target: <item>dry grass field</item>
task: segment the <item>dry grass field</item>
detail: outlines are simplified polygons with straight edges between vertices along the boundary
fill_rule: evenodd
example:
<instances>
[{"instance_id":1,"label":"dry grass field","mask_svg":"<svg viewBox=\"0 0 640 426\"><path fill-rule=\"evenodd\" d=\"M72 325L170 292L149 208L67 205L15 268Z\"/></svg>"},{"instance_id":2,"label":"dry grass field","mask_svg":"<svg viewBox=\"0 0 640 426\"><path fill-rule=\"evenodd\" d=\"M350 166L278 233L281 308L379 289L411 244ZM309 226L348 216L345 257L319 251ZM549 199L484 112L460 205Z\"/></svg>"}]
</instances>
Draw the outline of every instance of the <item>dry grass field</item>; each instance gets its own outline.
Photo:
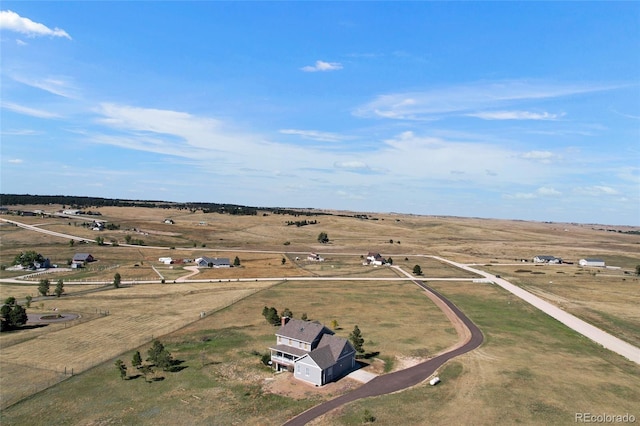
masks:
<instances>
[{"instance_id":1,"label":"dry grass field","mask_svg":"<svg viewBox=\"0 0 640 426\"><path fill-rule=\"evenodd\" d=\"M37 233L0 222L0 265L8 266L19 252L34 249L63 267L75 252L88 252L99 260L83 269L46 274L54 287L58 277L65 281L65 296L34 299L29 313L58 311L81 314L79 321L0 334L0 419L3 424L279 424L304 409L358 385L354 383L299 392L295 396L271 391L273 374L260 363L260 356L273 342L273 330L260 315L264 305L291 309L297 318L303 313L326 324L338 320L337 334L346 336L357 323L364 333L366 350L372 354L367 369L381 373L401 367L408 360L429 357L458 341L455 330L438 309L412 283L392 280L399 276L390 268L362 266L362 257L372 250L408 271L420 264L425 278L472 279L473 275L422 255L438 255L496 273L633 344L640 345L639 286L634 267L639 264L640 236L612 231L603 226L368 213L369 220L341 215L298 216L277 215L237 216L172 209L105 207L98 218L120 226L119 230L94 232L79 225L88 218L6 217L68 235L119 242L120 246L69 243L69 239ZM448 364L440 373L444 383L438 387L421 386L397 394L354 403L320 420L317 424L361 424L365 407L375 414L377 424L396 424L399 417L407 424L572 423L574 411L633 412L640 397L639 367L594 345L496 287L467 281L433 281L429 283L454 301L481 327L487 339L483 347ZM112 362L119 357L130 364L133 349L145 351L152 338L160 337L185 368L150 384L141 379L121 381ZM190 278L204 282L172 283L191 273L186 264L163 265L157 258L192 259L203 255L241 259L240 268L205 269ZM589 270L570 265L535 267L529 259L544 253L575 262L584 257L600 257L621 270ZM39 276L12 283L0 283L0 297L36 295ZM382 281L301 281L294 277L321 277L378 278ZM88 292L112 281L115 273L120 273L126 286ZM287 220L317 219L317 224L300 227L286 225ZM308 252L321 253L326 262L317 263L305 261ZM123 246L126 236L144 241L142 246ZM331 242L321 245L316 239L321 230L328 233ZM17 404L12 403L62 380L59 384ZM13 278L23 274L2 269L0 278ZM49 212L61 206L32 206ZM105 395L97 405L91 395ZM176 221L172 225L163 223L167 217Z\"/></svg>"}]
</instances>

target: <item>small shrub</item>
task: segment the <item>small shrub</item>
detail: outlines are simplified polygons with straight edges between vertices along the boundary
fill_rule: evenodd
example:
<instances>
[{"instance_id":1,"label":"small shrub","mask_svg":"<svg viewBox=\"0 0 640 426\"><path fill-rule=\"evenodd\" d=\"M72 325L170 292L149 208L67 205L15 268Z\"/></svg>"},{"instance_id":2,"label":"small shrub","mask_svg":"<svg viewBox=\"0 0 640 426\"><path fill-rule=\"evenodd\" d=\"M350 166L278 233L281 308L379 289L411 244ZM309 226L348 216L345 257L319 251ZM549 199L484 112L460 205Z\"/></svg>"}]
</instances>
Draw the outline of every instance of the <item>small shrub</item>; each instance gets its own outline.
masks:
<instances>
[{"instance_id":1,"label":"small shrub","mask_svg":"<svg viewBox=\"0 0 640 426\"><path fill-rule=\"evenodd\" d=\"M364 423L372 423L376 421L376 417L367 409L365 409L363 417Z\"/></svg>"}]
</instances>

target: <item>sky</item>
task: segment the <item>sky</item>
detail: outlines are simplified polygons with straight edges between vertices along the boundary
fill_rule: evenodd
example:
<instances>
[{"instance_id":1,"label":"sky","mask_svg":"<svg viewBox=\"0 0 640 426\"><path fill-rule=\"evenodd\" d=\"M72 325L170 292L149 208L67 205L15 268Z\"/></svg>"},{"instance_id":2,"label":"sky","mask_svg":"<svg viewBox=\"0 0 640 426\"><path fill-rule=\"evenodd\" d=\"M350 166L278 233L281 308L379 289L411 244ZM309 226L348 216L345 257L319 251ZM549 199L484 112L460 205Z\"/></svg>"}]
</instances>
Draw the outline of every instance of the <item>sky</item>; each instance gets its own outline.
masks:
<instances>
[{"instance_id":1,"label":"sky","mask_svg":"<svg viewBox=\"0 0 640 426\"><path fill-rule=\"evenodd\" d=\"M254 206L309 208L640 226L640 2L278 2L64 1L32 2L3 0L0 6L1 193L67 195L128 199L228 203Z\"/></svg>"}]
</instances>

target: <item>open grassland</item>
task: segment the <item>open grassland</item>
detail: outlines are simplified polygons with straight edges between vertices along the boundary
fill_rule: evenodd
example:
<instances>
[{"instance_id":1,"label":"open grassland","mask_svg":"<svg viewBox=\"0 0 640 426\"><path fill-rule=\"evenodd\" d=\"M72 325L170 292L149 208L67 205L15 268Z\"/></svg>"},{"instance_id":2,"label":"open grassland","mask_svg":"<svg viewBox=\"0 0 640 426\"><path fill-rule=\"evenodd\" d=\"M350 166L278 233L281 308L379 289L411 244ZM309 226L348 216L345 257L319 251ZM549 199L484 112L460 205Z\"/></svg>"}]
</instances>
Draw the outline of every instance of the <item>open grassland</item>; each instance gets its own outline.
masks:
<instances>
[{"instance_id":1,"label":"open grassland","mask_svg":"<svg viewBox=\"0 0 640 426\"><path fill-rule=\"evenodd\" d=\"M471 279L474 275L422 255L437 255L461 262L478 264L637 346L640 341L639 296L635 267L639 263L640 236L603 230L601 226L369 213L368 219L334 215L301 216L281 215L236 216L174 209L100 207L100 217L7 217L52 231L119 242L120 246L82 244L0 223L0 265L8 266L20 251L35 250L63 267L75 253L90 253L99 260L80 270L54 272L21 284L0 283L0 297L36 295L38 279L49 278L52 291L58 278L65 279L65 297L35 299L28 313L75 312L82 318L67 324L54 324L0 335L0 394L2 407L64 379L69 379L1 412L2 424L279 424L316 403L345 391L344 385L333 384L319 390L311 388L296 397L271 393L272 373L260 363L260 358L274 342L274 330L260 315L263 307L290 308L298 319L303 313L328 325L338 320L337 334L346 337L356 323L364 331L367 369L380 372L401 368L406 359L429 357L458 341L454 328L415 285L401 281L296 281L294 277L396 278L393 268L362 266L367 251L378 252L408 272L419 264L426 278ZM494 286L463 281L428 282L449 297L480 326L488 340L480 349L455 360L441 371L442 386L419 386L409 391L355 403L322 419L321 424L361 424L365 407L377 417L376 424L416 424L573 423L575 411L640 414L632 402L640 400L638 366L600 348ZM112 361L119 356L129 364L135 347L145 352L152 337L159 337L182 363L182 371L158 374L165 379L146 384L143 377L121 382ZM163 265L157 258L192 259L205 255L241 259L241 268L204 269L191 278L209 282L171 284L190 273L189 264ZM553 255L574 262L586 257L597 257L623 269L597 271L570 266L537 268L529 262L534 255ZM124 282L138 284L89 293L84 290L112 281L115 273L120 273ZM119 226L119 230L96 232L80 225L97 218ZM285 225L288 220L318 220L317 224L299 227ZM320 253L327 261L319 263L305 261L308 252ZM142 246L123 246L126 237L143 240ZM26 273L0 270L0 278L12 278ZM316 242L321 230L329 234L329 244ZM278 278L272 282L235 280L242 278ZM48 211L62 207L33 206ZM199 320L202 310L212 314ZM139 284L150 279L159 284Z\"/></svg>"},{"instance_id":2,"label":"open grassland","mask_svg":"<svg viewBox=\"0 0 640 426\"><path fill-rule=\"evenodd\" d=\"M355 402L314 422L318 425L362 425L366 409L377 418L375 424L394 425L401 419L403 424L434 424L438 425L467 424L489 425L498 424L574 424L576 412L633 414L638 420L640 413L637 402L640 398L640 369L637 365L594 344L499 288L489 285L435 282L433 286L457 304L483 331L486 341L479 349L454 360L443 367L439 373L442 382L438 386L420 385L400 393Z\"/></svg>"},{"instance_id":3,"label":"open grassland","mask_svg":"<svg viewBox=\"0 0 640 426\"><path fill-rule=\"evenodd\" d=\"M574 265L536 265L531 264L516 266L492 266L487 269L520 286L544 299L614 335L623 339L636 346L640 346L640 278L631 274L625 274L623 270L615 270L600 268L585 268Z\"/></svg>"},{"instance_id":4,"label":"open grassland","mask_svg":"<svg viewBox=\"0 0 640 426\"><path fill-rule=\"evenodd\" d=\"M320 392L309 386L304 398L294 398L270 393L267 386L274 377L273 372L260 363L260 354L268 352L268 347L275 342L275 328L267 324L261 314L263 306L275 306L280 311L286 307L290 308L298 319L304 312L312 319L328 324L333 320L338 321L337 334L346 337L357 323L363 332L367 352L392 363L397 357L411 355L419 357L429 356L455 343L458 339L454 329L439 309L413 284L401 282L359 282L351 283L324 281L320 284L288 281L266 289L162 338L164 344L181 363L181 372L161 373L165 380L147 384L142 378L125 381L120 380L111 361L80 374L3 411L2 420L5 425L23 424L26 419L32 425L57 423L88 424L98 423L211 424L279 424L316 403L336 395L340 390ZM120 357L130 365L133 345ZM91 395L103 394L98 405ZM145 344L141 349L142 354L148 348ZM130 375L135 375L135 370L130 368Z\"/></svg>"},{"instance_id":5,"label":"open grassland","mask_svg":"<svg viewBox=\"0 0 640 426\"><path fill-rule=\"evenodd\" d=\"M190 284L170 285L147 285L116 289L75 297L49 299L38 303L40 309L33 312L50 312L54 306L60 312L80 313L82 319L68 324L34 328L17 332L3 333L0 337L1 352L0 363L3 384L21 382L20 369L11 368L16 365L61 373L68 371L81 372L112 358L125 351L149 341L155 337L167 334L197 320L202 312L211 312L229 305L273 284L265 282L255 282L238 286L227 284L194 285ZM23 395L14 393L14 387L3 385L0 390L3 408ZM38 387L38 383L30 383L29 388Z\"/></svg>"}]
</instances>

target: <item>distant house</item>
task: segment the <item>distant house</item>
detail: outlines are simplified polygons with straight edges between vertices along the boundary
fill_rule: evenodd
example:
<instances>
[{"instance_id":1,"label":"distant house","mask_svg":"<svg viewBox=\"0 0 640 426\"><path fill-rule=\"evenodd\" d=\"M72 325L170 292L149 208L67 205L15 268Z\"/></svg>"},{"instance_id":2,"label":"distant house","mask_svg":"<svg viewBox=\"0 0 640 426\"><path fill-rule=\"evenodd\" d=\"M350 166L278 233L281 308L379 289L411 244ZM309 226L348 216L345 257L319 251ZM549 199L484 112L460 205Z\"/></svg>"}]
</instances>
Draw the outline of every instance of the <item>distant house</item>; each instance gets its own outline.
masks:
<instances>
[{"instance_id":1,"label":"distant house","mask_svg":"<svg viewBox=\"0 0 640 426\"><path fill-rule=\"evenodd\" d=\"M315 253L311 253L307 256L307 260L316 262L320 262L324 261L324 258L323 258L319 255Z\"/></svg>"},{"instance_id":2,"label":"distant house","mask_svg":"<svg viewBox=\"0 0 640 426\"><path fill-rule=\"evenodd\" d=\"M104 230L105 224L104 226L104 222L98 221L94 221L91 226L92 230L96 231L100 231Z\"/></svg>"},{"instance_id":3,"label":"distant house","mask_svg":"<svg viewBox=\"0 0 640 426\"><path fill-rule=\"evenodd\" d=\"M281 326L276 333L276 346L270 347L272 364L277 371L293 371L295 378L320 387L343 376L355 367L355 350L348 340L334 335L334 332L318 322L304 321L283 317Z\"/></svg>"},{"instance_id":4,"label":"distant house","mask_svg":"<svg viewBox=\"0 0 640 426\"><path fill-rule=\"evenodd\" d=\"M605 267L605 261L600 259L590 258L584 258L586 259L581 259L579 260L579 264L580 266L599 267Z\"/></svg>"},{"instance_id":5,"label":"distant house","mask_svg":"<svg viewBox=\"0 0 640 426\"><path fill-rule=\"evenodd\" d=\"M174 224L175 222L171 219L165 219L164 222L166 224Z\"/></svg>"},{"instance_id":6,"label":"distant house","mask_svg":"<svg viewBox=\"0 0 640 426\"><path fill-rule=\"evenodd\" d=\"M80 210L74 209L70 209L68 210L63 210L63 212L62 213L66 215L76 215L80 214Z\"/></svg>"},{"instance_id":7,"label":"distant house","mask_svg":"<svg viewBox=\"0 0 640 426\"><path fill-rule=\"evenodd\" d=\"M539 255L533 258L533 262L538 263L559 264L563 263L562 259L554 256L544 255Z\"/></svg>"},{"instance_id":8,"label":"distant house","mask_svg":"<svg viewBox=\"0 0 640 426\"><path fill-rule=\"evenodd\" d=\"M160 262L166 264L170 264L174 263L173 259L170 257L162 257L157 260Z\"/></svg>"},{"instance_id":9,"label":"distant house","mask_svg":"<svg viewBox=\"0 0 640 426\"><path fill-rule=\"evenodd\" d=\"M196 266L202 268L218 268L231 267L231 264L229 258L213 258L204 256L199 258L195 259Z\"/></svg>"},{"instance_id":10,"label":"distant house","mask_svg":"<svg viewBox=\"0 0 640 426\"><path fill-rule=\"evenodd\" d=\"M41 261L34 261L33 263L33 267L35 267L37 269L46 269L51 268L51 263L49 258L45 258Z\"/></svg>"},{"instance_id":11,"label":"distant house","mask_svg":"<svg viewBox=\"0 0 640 426\"><path fill-rule=\"evenodd\" d=\"M73 256L72 263L81 263L79 264L87 263L95 261L95 259L91 254L87 253L77 253Z\"/></svg>"},{"instance_id":12,"label":"distant house","mask_svg":"<svg viewBox=\"0 0 640 426\"><path fill-rule=\"evenodd\" d=\"M377 266L382 266L385 262L384 258L378 253L369 252L367 255L365 264Z\"/></svg>"}]
</instances>

